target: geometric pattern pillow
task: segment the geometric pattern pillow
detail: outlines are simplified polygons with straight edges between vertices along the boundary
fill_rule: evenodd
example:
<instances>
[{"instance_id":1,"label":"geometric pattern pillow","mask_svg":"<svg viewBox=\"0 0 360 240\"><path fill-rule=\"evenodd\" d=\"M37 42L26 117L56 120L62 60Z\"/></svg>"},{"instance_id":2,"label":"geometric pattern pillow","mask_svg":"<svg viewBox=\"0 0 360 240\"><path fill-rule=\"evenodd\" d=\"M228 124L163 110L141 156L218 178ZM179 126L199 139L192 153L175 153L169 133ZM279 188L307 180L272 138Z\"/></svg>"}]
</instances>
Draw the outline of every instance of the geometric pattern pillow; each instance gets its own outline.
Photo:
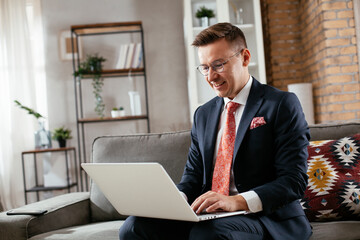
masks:
<instances>
[{"instance_id":1,"label":"geometric pattern pillow","mask_svg":"<svg viewBox=\"0 0 360 240\"><path fill-rule=\"evenodd\" d=\"M309 221L353 220L360 220L360 133L352 136L342 138L338 140L312 141L308 147L309 156L308 160L308 169L307 173L309 177L308 184L305 194L301 202L303 208Z\"/></svg>"}]
</instances>

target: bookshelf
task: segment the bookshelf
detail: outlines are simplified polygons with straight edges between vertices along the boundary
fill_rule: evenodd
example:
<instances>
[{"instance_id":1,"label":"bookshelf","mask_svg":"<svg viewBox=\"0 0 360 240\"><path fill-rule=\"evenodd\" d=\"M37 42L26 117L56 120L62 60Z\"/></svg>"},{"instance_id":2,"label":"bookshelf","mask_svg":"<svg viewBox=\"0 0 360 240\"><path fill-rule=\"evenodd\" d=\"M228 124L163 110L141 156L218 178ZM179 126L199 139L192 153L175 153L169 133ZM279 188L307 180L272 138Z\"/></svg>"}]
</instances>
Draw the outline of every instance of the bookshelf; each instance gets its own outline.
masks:
<instances>
[{"instance_id":1,"label":"bookshelf","mask_svg":"<svg viewBox=\"0 0 360 240\"><path fill-rule=\"evenodd\" d=\"M93 77L91 73L82 75L82 77L74 77L75 100L79 157L80 164L84 162L89 162L90 154L90 150L86 146L86 135L87 129L85 125L95 125L99 123L114 124L119 124L130 121L136 121L145 126L147 132L150 132L150 126L148 100L147 85L145 62L144 39L144 33L141 20L134 22L99 23L95 24L75 25L71 26L72 47L73 57L73 67L74 73L79 69L81 62L77 56L80 56L80 50L81 42L90 38L91 40L103 36L107 36L106 48L110 48L109 46L117 45L117 49L111 49L112 52L117 52L119 57L113 60L113 64L102 69L100 74L105 86L114 83L113 81L122 81L123 86L130 84L123 78L137 77L142 79L142 89L141 96L145 103L141 115L134 115L130 114L120 117L115 117L105 116L101 117L95 116L87 116L88 109L84 108L84 95L89 92L89 88L83 86L90 83ZM88 190L88 180L81 168L80 170L80 181L82 190ZM122 47L131 44L141 48L140 50L135 48L131 51L130 55L123 56ZM133 35L137 35L138 42L134 44L131 41L123 43L119 42L119 39L129 35L132 40ZM118 62L120 57L124 57L122 61L131 62L130 64L119 66ZM106 58L106 54L98 51L101 48L95 45L93 50ZM89 48L83 51L85 55ZM128 58L132 56L132 60Z\"/></svg>"}]
</instances>

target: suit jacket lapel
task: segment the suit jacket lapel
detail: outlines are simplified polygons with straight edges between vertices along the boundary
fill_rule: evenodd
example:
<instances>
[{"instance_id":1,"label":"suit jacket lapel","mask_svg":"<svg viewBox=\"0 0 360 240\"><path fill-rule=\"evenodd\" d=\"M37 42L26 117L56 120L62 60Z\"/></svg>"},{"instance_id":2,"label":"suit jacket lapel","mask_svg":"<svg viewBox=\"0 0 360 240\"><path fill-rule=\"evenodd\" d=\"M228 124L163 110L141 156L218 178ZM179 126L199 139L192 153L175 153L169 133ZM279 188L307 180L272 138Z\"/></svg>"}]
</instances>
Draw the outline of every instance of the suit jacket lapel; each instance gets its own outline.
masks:
<instances>
[{"instance_id":1,"label":"suit jacket lapel","mask_svg":"<svg viewBox=\"0 0 360 240\"><path fill-rule=\"evenodd\" d=\"M239 125L235 141L234 152L233 159L235 159L242 141L246 133L249 129L250 125L251 122L261 105L263 101L263 97L264 91L260 83L254 78L253 81L251 89L248 97L242 117Z\"/></svg>"}]
</instances>

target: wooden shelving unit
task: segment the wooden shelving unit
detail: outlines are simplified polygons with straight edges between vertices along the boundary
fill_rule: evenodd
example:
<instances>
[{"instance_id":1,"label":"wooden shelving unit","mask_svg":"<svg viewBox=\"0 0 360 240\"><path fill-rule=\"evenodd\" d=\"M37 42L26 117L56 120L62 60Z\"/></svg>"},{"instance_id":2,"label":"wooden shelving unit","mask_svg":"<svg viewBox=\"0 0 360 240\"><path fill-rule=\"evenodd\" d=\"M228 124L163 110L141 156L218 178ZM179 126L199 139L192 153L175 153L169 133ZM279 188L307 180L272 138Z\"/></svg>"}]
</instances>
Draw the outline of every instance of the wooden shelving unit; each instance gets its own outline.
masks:
<instances>
[{"instance_id":1,"label":"wooden shelving unit","mask_svg":"<svg viewBox=\"0 0 360 240\"><path fill-rule=\"evenodd\" d=\"M93 75L90 73L79 78L74 76L74 81L76 108L77 130L79 153L79 158L80 164L84 162L89 162L88 156L91 155L86 151L85 136L85 130L84 125L88 124L105 123L111 123L127 121L140 121L138 120L146 121L147 128L147 132L150 132L149 111L148 104L147 81L146 76L144 42L143 30L141 21L136 21L132 22L127 22L105 23L96 24L76 25L71 26L71 37L75 40L76 46L79 46L79 38L88 38L93 36L117 34L140 34L142 50L142 67L140 68L114 69L102 69L100 77L104 79L104 83L108 78L122 78L127 77L131 74L132 77L140 77L145 81L143 81L145 92L143 97L145 98L145 114L137 115L129 115L122 117L115 117L91 118L85 117L82 98L83 96L82 81L88 81L92 79ZM73 51L73 68L75 73L79 69L80 61L75 55L80 56L79 49L75 48L73 43L72 49ZM80 173L80 179L82 190L88 190L88 182L81 168ZM85 187L83 183L83 182L85 182Z\"/></svg>"}]
</instances>

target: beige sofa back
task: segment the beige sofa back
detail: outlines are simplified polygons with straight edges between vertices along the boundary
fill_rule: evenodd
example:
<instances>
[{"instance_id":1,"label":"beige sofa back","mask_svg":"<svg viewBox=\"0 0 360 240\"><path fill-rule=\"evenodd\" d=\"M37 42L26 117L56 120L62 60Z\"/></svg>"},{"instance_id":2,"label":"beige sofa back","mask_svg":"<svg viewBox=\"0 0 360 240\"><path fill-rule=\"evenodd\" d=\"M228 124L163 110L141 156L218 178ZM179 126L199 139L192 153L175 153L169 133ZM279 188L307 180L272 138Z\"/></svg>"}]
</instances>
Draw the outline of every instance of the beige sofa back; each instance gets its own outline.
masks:
<instances>
[{"instance_id":1,"label":"beige sofa back","mask_svg":"<svg viewBox=\"0 0 360 240\"><path fill-rule=\"evenodd\" d=\"M190 146L190 131L183 131L182 132L155 134L144 134L124 136L106 136L95 139L93 146L92 158L94 162L158 162L163 165L176 184L180 181L187 158L188 151ZM344 124L332 124L316 125L310 126L311 140L326 140L337 139L357 133L360 133L360 123L348 123ZM126 218L118 213L107 200L96 185L92 182L90 192L92 221L106 221Z\"/></svg>"}]
</instances>

